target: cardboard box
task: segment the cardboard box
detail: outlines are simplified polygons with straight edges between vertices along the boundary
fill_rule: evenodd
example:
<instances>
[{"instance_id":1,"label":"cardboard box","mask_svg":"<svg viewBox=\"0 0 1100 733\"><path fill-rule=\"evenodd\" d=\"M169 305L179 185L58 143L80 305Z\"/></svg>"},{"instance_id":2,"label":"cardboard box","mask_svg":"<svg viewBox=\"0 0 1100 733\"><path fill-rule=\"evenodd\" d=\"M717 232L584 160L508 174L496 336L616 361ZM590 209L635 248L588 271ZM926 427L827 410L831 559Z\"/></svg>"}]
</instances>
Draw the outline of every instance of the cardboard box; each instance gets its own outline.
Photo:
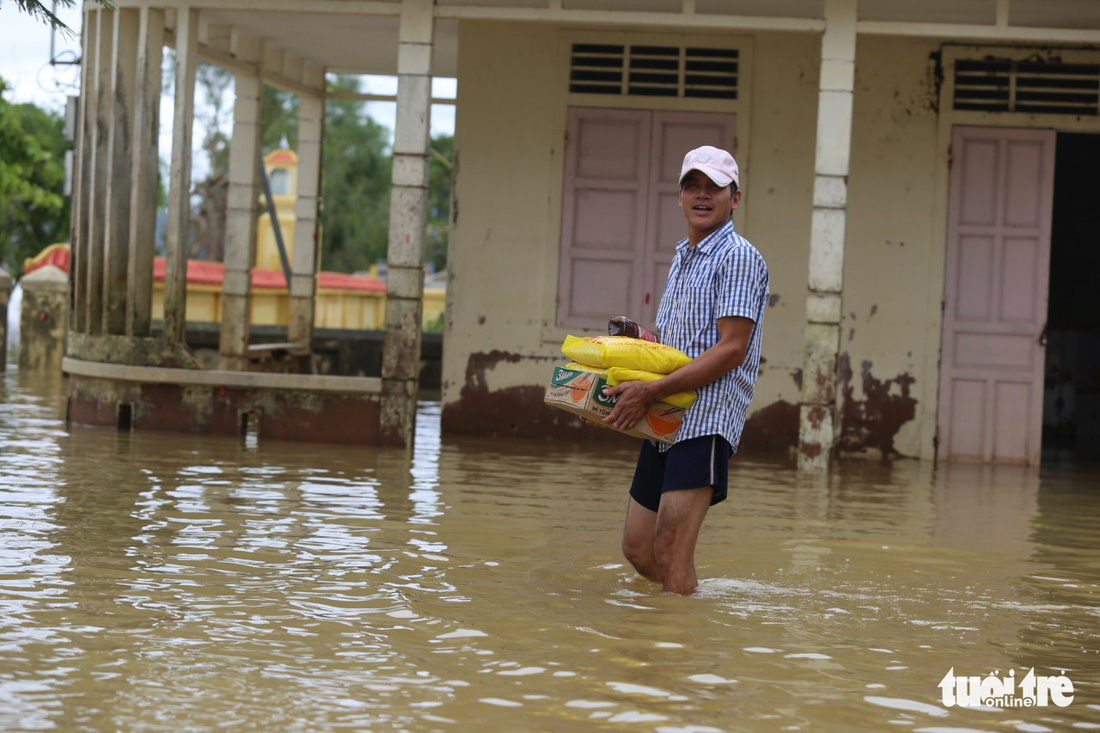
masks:
<instances>
[{"instance_id":1,"label":"cardboard box","mask_svg":"<svg viewBox=\"0 0 1100 733\"><path fill-rule=\"evenodd\" d=\"M618 396L605 396L602 389L608 385L605 378L596 373L555 366L544 400L547 404L584 417L607 428L601 421L614 410ZM648 414L630 431L619 431L631 436L650 439L665 443L673 443L683 417L684 409L662 402L657 402L650 406Z\"/></svg>"}]
</instances>

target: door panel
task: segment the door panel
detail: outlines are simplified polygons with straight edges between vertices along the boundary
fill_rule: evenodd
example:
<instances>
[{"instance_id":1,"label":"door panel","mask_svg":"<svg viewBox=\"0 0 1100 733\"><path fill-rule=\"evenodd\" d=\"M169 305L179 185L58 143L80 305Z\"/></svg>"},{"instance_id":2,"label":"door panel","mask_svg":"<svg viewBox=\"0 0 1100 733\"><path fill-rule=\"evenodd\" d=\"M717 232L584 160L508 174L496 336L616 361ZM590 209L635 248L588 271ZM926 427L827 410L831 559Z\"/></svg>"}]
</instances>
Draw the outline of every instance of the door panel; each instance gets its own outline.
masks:
<instances>
[{"instance_id":1,"label":"door panel","mask_svg":"<svg viewBox=\"0 0 1100 733\"><path fill-rule=\"evenodd\" d=\"M959 127L954 130L945 283L943 348L941 362L939 425L939 456L944 459L1038 464L1040 459L1044 349L1039 340L1046 317L1049 266L1055 132L1043 130Z\"/></svg>"},{"instance_id":2,"label":"door panel","mask_svg":"<svg viewBox=\"0 0 1100 733\"><path fill-rule=\"evenodd\" d=\"M649 231L654 233L653 247L647 253L645 264L646 273L645 282L654 284L640 314L644 322L653 326L676 243L686 236L686 224L679 202L679 174L685 153L703 145L711 145L731 151L735 149L735 116L726 114L655 111L653 126L653 162L650 173L650 206Z\"/></svg>"},{"instance_id":3,"label":"door panel","mask_svg":"<svg viewBox=\"0 0 1100 733\"><path fill-rule=\"evenodd\" d=\"M658 304L676 243L686 235L685 221L678 202L678 175L685 152L706 143L733 150L735 123L734 116L722 114L586 108L570 108L568 113L557 317L558 324L603 330L609 317L625 314L653 328Z\"/></svg>"},{"instance_id":4,"label":"door panel","mask_svg":"<svg viewBox=\"0 0 1100 733\"><path fill-rule=\"evenodd\" d=\"M632 305L640 299L644 269L638 257L637 244L645 239L646 205L651 117L644 111L572 108L568 116L557 320L561 325L603 329L610 316L629 313Z\"/></svg>"}]
</instances>

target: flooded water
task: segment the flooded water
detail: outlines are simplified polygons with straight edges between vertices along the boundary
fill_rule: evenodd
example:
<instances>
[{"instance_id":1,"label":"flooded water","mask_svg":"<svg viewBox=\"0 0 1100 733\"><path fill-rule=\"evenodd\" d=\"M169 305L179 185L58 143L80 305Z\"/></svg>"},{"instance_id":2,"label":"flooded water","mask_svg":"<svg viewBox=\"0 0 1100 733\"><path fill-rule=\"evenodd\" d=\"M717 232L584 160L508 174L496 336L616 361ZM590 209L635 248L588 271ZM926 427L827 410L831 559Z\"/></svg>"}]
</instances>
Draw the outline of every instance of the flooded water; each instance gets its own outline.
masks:
<instances>
[{"instance_id":1,"label":"flooded water","mask_svg":"<svg viewBox=\"0 0 1100 733\"><path fill-rule=\"evenodd\" d=\"M617 551L634 451L537 442L440 438L438 405L422 404L415 456L399 450L354 449L65 427L59 385L32 383L9 371L0 389L0 730L466 730L782 731L1038 731L1100 728L1100 473L929 464L845 462L828 479L799 478L788 462L735 458L730 500L710 512L696 556L702 583L696 597L678 598L635 576ZM1075 692L1068 706L948 708L938 686L946 674L1023 678L1032 667L1036 677L1066 676Z\"/></svg>"}]
</instances>

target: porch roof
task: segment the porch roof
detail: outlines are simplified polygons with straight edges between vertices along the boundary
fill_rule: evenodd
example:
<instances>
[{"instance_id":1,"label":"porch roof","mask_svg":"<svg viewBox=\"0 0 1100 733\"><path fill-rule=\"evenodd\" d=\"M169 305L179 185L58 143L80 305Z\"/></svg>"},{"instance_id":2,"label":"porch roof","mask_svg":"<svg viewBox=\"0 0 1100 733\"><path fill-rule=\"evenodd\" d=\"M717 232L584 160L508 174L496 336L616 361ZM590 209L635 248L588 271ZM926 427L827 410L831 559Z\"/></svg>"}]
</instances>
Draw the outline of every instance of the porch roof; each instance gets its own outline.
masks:
<instances>
[{"instance_id":1,"label":"porch roof","mask_svg":"<svg viewBox=\"0 0 1100 733\"><path fill-rule=\"evenodd\" d=\"M945 39L993 42L1100 43L1100 14L1094 0L924 0L919 3L902 0L437 0L434 10L436 24L431 73L438 76L456 76L458 21L465 19L552 23L582 28L654 28L723 33L743 31L822 32L828 7L857 4L857 34L941 37ZM396 74L401 0L201 0L189 4L202 10L202 41L225 36L223 47L231 61L230 36L240 34L264 38L268 46L330 71L372 74ZM180 0L120 0L121 7L146 5L173 8Z\"/></svg>"}]
</instances>

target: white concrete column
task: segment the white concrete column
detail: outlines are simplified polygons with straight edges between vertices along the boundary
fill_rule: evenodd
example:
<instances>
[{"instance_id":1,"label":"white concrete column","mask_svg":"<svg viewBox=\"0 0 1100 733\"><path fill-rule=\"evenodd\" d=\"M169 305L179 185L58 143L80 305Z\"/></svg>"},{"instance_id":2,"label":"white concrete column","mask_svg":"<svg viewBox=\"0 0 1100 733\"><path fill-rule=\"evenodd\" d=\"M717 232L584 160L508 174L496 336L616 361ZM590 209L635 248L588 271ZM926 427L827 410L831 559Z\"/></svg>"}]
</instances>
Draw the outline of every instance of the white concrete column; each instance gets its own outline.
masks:
<instances>
[{"instance_id":1,"label":"white concrete column","mask_svg":"<svg viewBox=\"0 0 1100 733\"><path fill-rule=\"evenodd\" d=\"M89 201L91 190L92 151L94 144L92 120L95 116L94 87L95 83L96 33L98 26L98 11L89 6L83 11L82 42L82 58L88 61L81 64L81 81L76 132L74 139L74 162L70 241L70 266L73 307L69 314L71 330L82 333L86 331L87 312L85 308L89 245L88 238L90 214Z\"/></svg>"},{"instance_id":2,"label":"white concrete column","mask_svg":"<svg viewBox=\"0 0 1100 733\"><path fill-rule=\"evenodd\" d=\"M134 120L132 134L133 155L131 176L132 184L130 209L127 281L127 306L125 331L128 335L143 337L150 334L153 281L153 261L155 254L155 227L157 183L159 156L158 145L160 125L159 111L162 82L162 67L165 17L162 9L143 7L140 11L137 47L136 86L134 101Z\"/></svg>"},{"instance_id":3,"label":"white concrete column","mask_svg":"<svg viewBox=\"0 0 1100 733\"><path fill-rule=\"evenodd\" d=\"M384 442L412 447L420 361L426 228L428 204L429 134L431 85L430 66L434 32L433 0L405 0L402 5L399 38L398 67L399 82L393 164L388 251L387 295L382 369L381 434Z\"/></svg>"},{"instance_id":4,"label":"white concrete column","mask_svg":"<svg viewBox=\"0 0 1100 733\"><path fill-rule=\"evenodd\" d=\"M814 195L808 276L807 323L805 328L800 420L799 468L809 472L827 471L839 429L836 405L837 366L840 338L847 194L851 137L856 38L857 0L825 0L826 29L823 35L816 145Z\"/></svg>"},{"instance_id":5,"label":"white concrete column","mask_svg":"<svg viewBox=\"0 0 1100 733\"><path fill-rule=\"evenodd\" d=\"M114 10L99 9L95 14L96 30L96 50L94 56L94 89L89 89L95 109L89 112L92 124L91 147L91 175L87 218L88 226L87 247L83 250L87 260L85 286L86 332L92 334L102 333L104 317L104 273L106 225L102 213L105 209L109 174L109 133L112 103L111 95L112 85L111 63L113 52Z\"/></svg>"},{"instance_id":6,"label":"white concrete column","mask_svg":"<svg viewBox=\"0 0 1100 733\"><path fill-rule=\"evenodd\" d=\"M190 193L192 138L199 15L198 11L187 6L177 8L175 34L176 48L175 99L170 181L168 196L168 217L166 229L166 268L164 288L164 334L168 341L178 343L185 342L186 316L186 271L189 242Z\"/></svg>"},{"instance_id":7,"label":"white concrete column","mask_svg":"<svg viewBox=\"0 0 1100 733\"><path fill-rule=\"evenodd\" d=\"M320 199L324 102L320 96L299 95L298 177L293 250L291 267L292 277L289 285L290 297L290 319L288 329L288 341L311 347L313 337L319 240L317 236L318 231ZM324 87L324 70L310 64L304 71L306 86Z\"/></svg>"},{"instance_id":8,"label":"white concrete column","mask_svg":"<svg viewBox=\"0 0 1100 733\"><path fill-rule=\"evenodd\" d=\"M255 257L256 213L260 148L263 83L257 69L255 73L236 72L235 80L234 123L230 151L226 225L225 274L223 283L222 316L219 346L219 369L244 371L248 369L248 348L250 340L251 308L251 271ZM258 37L236 36L233 41L237 58L257 65L262 58L263 42Z\"/></svg>"},{"instance_id":9,"label":"white concrete column","mask_svg":"<svg viewBox=\"0 0 1100 733\"><path fill-rule=\"evenodd\" d=\"M128 268L133 162L132 128L134 118L140 13L138 9L124 8L113 12L113 38L111 58L111 102L108 132L107 185L104 207L104 293L103 332L110 334L125 334L128 286L127 282Z\"/></svg>"}]
</instances>

